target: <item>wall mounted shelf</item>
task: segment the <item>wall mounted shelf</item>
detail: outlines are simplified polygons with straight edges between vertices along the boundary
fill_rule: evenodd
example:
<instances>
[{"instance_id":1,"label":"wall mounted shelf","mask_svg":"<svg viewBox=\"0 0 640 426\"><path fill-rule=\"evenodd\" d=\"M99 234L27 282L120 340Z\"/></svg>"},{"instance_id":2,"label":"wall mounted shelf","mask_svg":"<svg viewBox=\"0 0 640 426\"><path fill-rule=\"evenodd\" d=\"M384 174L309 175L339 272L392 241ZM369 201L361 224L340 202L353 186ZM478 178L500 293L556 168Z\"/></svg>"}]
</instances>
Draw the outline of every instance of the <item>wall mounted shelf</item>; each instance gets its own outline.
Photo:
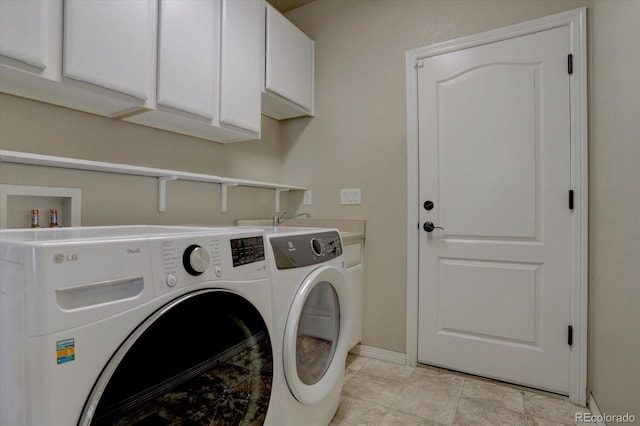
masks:
<instances>
[{"instance_id":1,"label":"wall mounted shelf","mask_svg":"<svg viewBox=\"0 0 640 426\"><path fill-rule=\"evenodd\" d=\"M91 171L141 176L153 177L158 179L158 210L163 213L166 209L166 185L168 181L181 180L212 183L221 185L220 196L221 212L227 212L227 196L229 187L241 186L271 189L275 190L275 213L280 212L280 196L281 192L296 190L305 191L306 187L296 186L249 180L236 179L211 175L136 166L114 163L103 162L45 155L4 150L0 150L0 162L23 164Z\"/></svg>"}]
</instances>

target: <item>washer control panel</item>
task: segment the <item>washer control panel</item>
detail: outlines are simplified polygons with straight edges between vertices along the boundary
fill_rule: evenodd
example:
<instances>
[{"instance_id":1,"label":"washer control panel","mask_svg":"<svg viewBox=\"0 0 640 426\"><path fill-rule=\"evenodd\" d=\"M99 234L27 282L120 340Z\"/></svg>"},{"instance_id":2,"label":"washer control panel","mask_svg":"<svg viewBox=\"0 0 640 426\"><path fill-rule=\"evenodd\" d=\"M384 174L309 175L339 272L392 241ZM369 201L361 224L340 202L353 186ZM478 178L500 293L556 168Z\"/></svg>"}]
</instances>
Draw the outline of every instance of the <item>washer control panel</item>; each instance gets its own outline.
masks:
<instances>
[{"instance_id":1,"label":"washer control panel","mask_svg":"<svg viewBox=\"0 0 640 426\"><path fill-rule=\"evenodd\" d=\"M151 240L152 252L156 254L152 258L156 288L163 292L207 281L232 280L251 280L268 278L269 274L264 251L264 235L240 233L232 235L221 235L213 233L209 235L191 235Z\"/></svg>"},{"instance_id":2,"label":"washer control panel","mask_svg":"<svg viewBox=\"0 0 640 426\"><path fill-rule=\"evenodd\" d=\"M233 266L235 267L265 260L265 253L264 238L261 236L251 237L235 238L230 240L231 251Z\"/></svg>"},{"instance_id":3,"label":"washer control panel","mask_svg":"<svg viewBox=\"0 0 640 426\"><path fill-rule=\"evenodd\" d=\"M187 275L195 277L202 275L213 265L220 265L221 261L221 256L220 241L214 238L204 239L198 239L197 243L189 243L195 239L174 238L161 241L160 246L161 250L162 264L166 279L167 285L172 286L179 275Z\"/></svg>"},{"instance_id":4,"label":"washer control panel","mask_svg":"<svg viewBox=\"0 0 640 426\"><path fill-rule=\"evenodd\" d=\"M270 241L274 254L277 269L287 269L312 265L325 262L343 254L340 236L337 231L329 231L314 234L296 235L277 237L272 237Z\"/></svg>"}]
</instances>

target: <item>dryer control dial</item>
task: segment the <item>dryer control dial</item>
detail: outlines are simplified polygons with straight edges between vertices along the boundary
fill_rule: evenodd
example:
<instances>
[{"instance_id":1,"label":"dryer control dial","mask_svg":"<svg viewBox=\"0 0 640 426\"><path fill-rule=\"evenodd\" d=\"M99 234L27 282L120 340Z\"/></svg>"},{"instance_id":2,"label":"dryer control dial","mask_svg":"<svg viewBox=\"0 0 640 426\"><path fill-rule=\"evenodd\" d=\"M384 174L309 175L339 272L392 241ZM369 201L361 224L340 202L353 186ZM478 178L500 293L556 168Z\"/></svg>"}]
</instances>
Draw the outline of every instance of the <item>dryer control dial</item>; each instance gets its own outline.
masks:
<instances>
[{"instance_id":1,"label":"dryer control dial","mask_svg":"<svg viewBox=\"0 0 640 426\"><path fill-rule=\"evenodd\" d=\"M317 256L321 256L323 253L323 248L322 244L320 240L316 238L312 238L311 241L311 245L313 253Z\"/></svg>"},{"instance_id":2,"label":"dryer control dial","mask_svg":"<svg viewBox=\"0 0 640 426\"><path fill-rule=\"evenodd\" d=\"M198 245L191 245L183 252L183 264L187 272L191 275L196 276L200 275L206 271L210 265L210 258L209 254L205 249Z\"/></svg>"}]
</instances>

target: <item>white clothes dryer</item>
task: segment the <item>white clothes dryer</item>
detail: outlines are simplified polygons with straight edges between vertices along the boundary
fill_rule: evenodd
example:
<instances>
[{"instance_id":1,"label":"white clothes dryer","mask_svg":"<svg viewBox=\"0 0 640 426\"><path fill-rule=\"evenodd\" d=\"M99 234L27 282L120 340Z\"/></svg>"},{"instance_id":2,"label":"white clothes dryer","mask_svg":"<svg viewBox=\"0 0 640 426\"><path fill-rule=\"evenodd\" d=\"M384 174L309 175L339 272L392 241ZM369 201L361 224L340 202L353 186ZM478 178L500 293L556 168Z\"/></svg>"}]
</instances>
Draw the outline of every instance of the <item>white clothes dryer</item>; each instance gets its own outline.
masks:
<instances>
[{"instance_id":1,"label":"white clothes dryer","mask_svg":"<svg viewBox=\"0 0 640 426\"><path fill-rule=\"evenodd\" d=\"M273 345L274 351L273 420L279 425L327 426L336 412L339 404L344 379L345 365L348 350L349 294L340 235L336 229L275 227L266 229L268 258L271 265L274 311L274 328Z\"/></svg>"},{"instance_id":2,"label":"white clothes dryer","mask_svg":"<svg viewBox=\"0 0 640 426\"><path fill-rule=\"evenodd\" d=\"M272 424L269 405L273 379L271 287L264 232L260 229L127 226L0 231L0 425L23 426L205 424L209 425Z\"/></svg>"}]
</instances>

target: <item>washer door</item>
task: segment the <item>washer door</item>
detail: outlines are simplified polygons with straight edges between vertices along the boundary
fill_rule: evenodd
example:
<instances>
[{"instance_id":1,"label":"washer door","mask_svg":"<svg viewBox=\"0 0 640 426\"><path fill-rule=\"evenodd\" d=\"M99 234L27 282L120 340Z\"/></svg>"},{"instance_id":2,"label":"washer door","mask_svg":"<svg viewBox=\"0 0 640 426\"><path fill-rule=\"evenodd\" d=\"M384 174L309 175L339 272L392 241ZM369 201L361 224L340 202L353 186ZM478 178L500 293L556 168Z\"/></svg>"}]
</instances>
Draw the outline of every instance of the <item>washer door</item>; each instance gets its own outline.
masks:
<instances>
[{"instance_id":1,"label":"washer door","mask_svg":"<svg viewBox=\"0 0 640 426\"><path fill-rule=\"evenodd\" d=\"M266 417L272 387L272 349L268 329L261 315L249 301L234 293L224 290L206 289L181 296L154 313L134 331L115 353L96 382L83 411L79 425L211 424L220 425L261 424Z\"/></svg>"},{"instance_id":2,"label":"washer door","mask_svg":"<svg viewBox=\"0 0 640 426\"><path fill-rule=\"evenodd\" d=\"M348 296L346 279L340 271L333 267L324 266L315 270L305 278L298 290L291 306L285 329L283 353L285 377L290 390L297 400L305 404L313 404L325 398L333 389L336 383L342 381L344 373L347 341L346 336L347 314L346 310Z\"/></svg>"}]
</instances>

